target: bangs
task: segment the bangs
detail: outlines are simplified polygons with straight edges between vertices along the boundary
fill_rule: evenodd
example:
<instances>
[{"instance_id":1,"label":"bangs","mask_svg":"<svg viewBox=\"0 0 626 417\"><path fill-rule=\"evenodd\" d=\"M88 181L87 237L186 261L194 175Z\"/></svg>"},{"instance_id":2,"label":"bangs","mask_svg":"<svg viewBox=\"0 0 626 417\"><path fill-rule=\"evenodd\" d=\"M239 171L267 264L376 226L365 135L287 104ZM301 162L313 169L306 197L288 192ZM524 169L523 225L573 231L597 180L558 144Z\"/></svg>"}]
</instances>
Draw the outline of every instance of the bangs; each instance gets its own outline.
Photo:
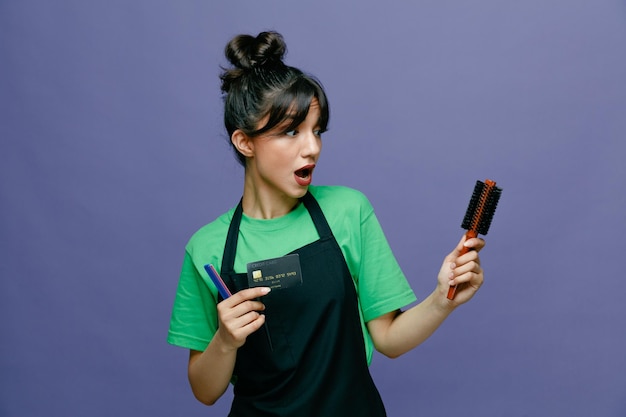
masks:
<instances>
[{"instance_id":1,"label":"bangs","mask_svg":"<svg viewBox=\"0 0 626 417\"><path fill-rule=\"evenodd\" d=\"M260 135L280 126L284 125L281 129L287 131L292 130L301 124L306 118L310 108L311 103L313 99L317 99L320 107L320 117L318 121L319 128L323 131L327 130L329 118L329 111L327 99L321 84L316 80L308 76L304 75L297 78L295 82L286 89L273 92L270 100L271 106L265 113L265 118L269 117L266 124L262 127L254 132L254 135Z\"/></svg>"}]
</instances>

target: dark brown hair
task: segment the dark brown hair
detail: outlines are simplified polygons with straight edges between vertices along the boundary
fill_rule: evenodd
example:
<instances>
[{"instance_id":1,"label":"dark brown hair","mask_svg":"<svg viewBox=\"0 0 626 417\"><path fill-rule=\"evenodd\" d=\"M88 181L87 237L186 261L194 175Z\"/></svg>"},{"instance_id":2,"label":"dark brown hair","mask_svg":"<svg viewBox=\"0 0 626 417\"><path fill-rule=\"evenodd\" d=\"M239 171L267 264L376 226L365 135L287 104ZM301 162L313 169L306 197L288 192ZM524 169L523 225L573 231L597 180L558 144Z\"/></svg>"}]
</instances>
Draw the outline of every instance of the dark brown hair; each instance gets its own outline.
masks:
<instances>
[{"instance_id":1,"label":"dark brown hair","mask_svg":"<svg viewBox=\"0 0 626 417\"><path fill-rule=\"evenodd\" d=\"M323 131L327 130L329 115L328 101L321 83L313 77L296 68L283 64L283 58L286 53L286 45L281 35L276 32L263 32L255 37L248 35L237 35L226 45L225 55L234 68L224 69L220 77L222 81L221 89L224 94L224 123L230 139L234 131L239 129L249 136L254 137L269 131L287 120L291 121L285 130L293 129L305 120L312 100L317 98L320 108L319 128ZM233 147L239 162L245 166L245 157ZM264 126L258 126L263 118L269 118Z\"/></svg>"}]
</instances>

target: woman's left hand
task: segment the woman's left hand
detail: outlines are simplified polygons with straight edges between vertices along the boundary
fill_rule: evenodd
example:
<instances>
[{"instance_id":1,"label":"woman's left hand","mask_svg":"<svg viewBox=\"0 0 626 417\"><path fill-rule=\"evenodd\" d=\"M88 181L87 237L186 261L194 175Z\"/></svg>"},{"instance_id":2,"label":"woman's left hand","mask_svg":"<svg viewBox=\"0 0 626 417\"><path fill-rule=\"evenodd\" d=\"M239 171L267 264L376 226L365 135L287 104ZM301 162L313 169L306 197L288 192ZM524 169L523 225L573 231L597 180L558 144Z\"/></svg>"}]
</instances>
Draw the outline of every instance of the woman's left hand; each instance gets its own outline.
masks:
<instances>
[{"instance_id":1,"label":"woman's left hand","mask_svg":"<svg viewBox=\"0 0 626 417\"><path fill-rule=\"evenodd\" d=\"M485 241L480 238L473 238L466 240L465 236L463 236L456 248L446 256L444 260L438 276L438 288L437 292L442 295L442 302L456 306L465 303L471 299L482 284L484 279L483 272L480 263L479 252L485 245ZM453 300L448 300L447 295L449 287L453 285L457 285L455 296ZM466 254L460 255L464 247L470 249Z\"/></svg>"}]
</instances>

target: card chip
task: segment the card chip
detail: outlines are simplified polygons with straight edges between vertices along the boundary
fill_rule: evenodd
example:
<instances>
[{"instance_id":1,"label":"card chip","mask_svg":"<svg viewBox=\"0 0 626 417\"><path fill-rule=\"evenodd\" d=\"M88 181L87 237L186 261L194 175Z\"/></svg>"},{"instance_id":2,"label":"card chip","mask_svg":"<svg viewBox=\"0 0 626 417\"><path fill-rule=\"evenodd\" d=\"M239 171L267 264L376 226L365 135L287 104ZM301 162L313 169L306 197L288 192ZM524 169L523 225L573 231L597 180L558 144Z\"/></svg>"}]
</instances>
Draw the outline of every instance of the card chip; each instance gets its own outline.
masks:
<instances>
[{"instance_id":1,"label":"card chip","mask_svg":"<svg viewBox=\"0 0 626 417\"><path fill-rule=\"evenodd\" d=\"M252 275L253 279L260 279L262 278L262 274L261 270L254 270L253 272L252 270Z\"/></svg>"}]
</instances>

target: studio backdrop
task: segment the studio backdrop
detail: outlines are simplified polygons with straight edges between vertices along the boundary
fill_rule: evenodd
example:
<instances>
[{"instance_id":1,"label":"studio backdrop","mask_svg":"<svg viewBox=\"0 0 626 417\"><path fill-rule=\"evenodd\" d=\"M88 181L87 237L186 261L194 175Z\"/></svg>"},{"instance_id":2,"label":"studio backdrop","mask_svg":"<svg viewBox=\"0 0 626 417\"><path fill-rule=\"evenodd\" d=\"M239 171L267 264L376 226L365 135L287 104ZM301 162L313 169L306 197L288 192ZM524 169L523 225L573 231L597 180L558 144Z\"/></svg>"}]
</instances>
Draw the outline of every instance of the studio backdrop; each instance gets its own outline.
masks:
<instances>
[{"instance_id":1,"label":"studio backdrop","mask_svg":"<svg viewBox=\"0 0 626 417\"><path fill-rule=\"evenodd\" d=\"M165 342L185 244L193 232L236 204L242 193L243 171L232 156L223 124L219 81L225 44L236 34L281 31L288 45L286 62L319 77L330 98L331 118L313 183L354 187L369 196L399 263L420 300L432 292L443 257L453 249L463 233L460 225L476 180L494 179L504 190L481 256L486 283L472 302L459 308L428 341L395 361L375 354L371 370L390 416L513 416L623 417L626 413L626 315L624 265L626 221L626 47L626 4L618 0L442 1L161 1L1 1L0 7L0 415L10 417L72 416L225 416L229 408L232 389L211 409L194 400L186 376L188 352Z\"/></svg>"}]
</instances>

